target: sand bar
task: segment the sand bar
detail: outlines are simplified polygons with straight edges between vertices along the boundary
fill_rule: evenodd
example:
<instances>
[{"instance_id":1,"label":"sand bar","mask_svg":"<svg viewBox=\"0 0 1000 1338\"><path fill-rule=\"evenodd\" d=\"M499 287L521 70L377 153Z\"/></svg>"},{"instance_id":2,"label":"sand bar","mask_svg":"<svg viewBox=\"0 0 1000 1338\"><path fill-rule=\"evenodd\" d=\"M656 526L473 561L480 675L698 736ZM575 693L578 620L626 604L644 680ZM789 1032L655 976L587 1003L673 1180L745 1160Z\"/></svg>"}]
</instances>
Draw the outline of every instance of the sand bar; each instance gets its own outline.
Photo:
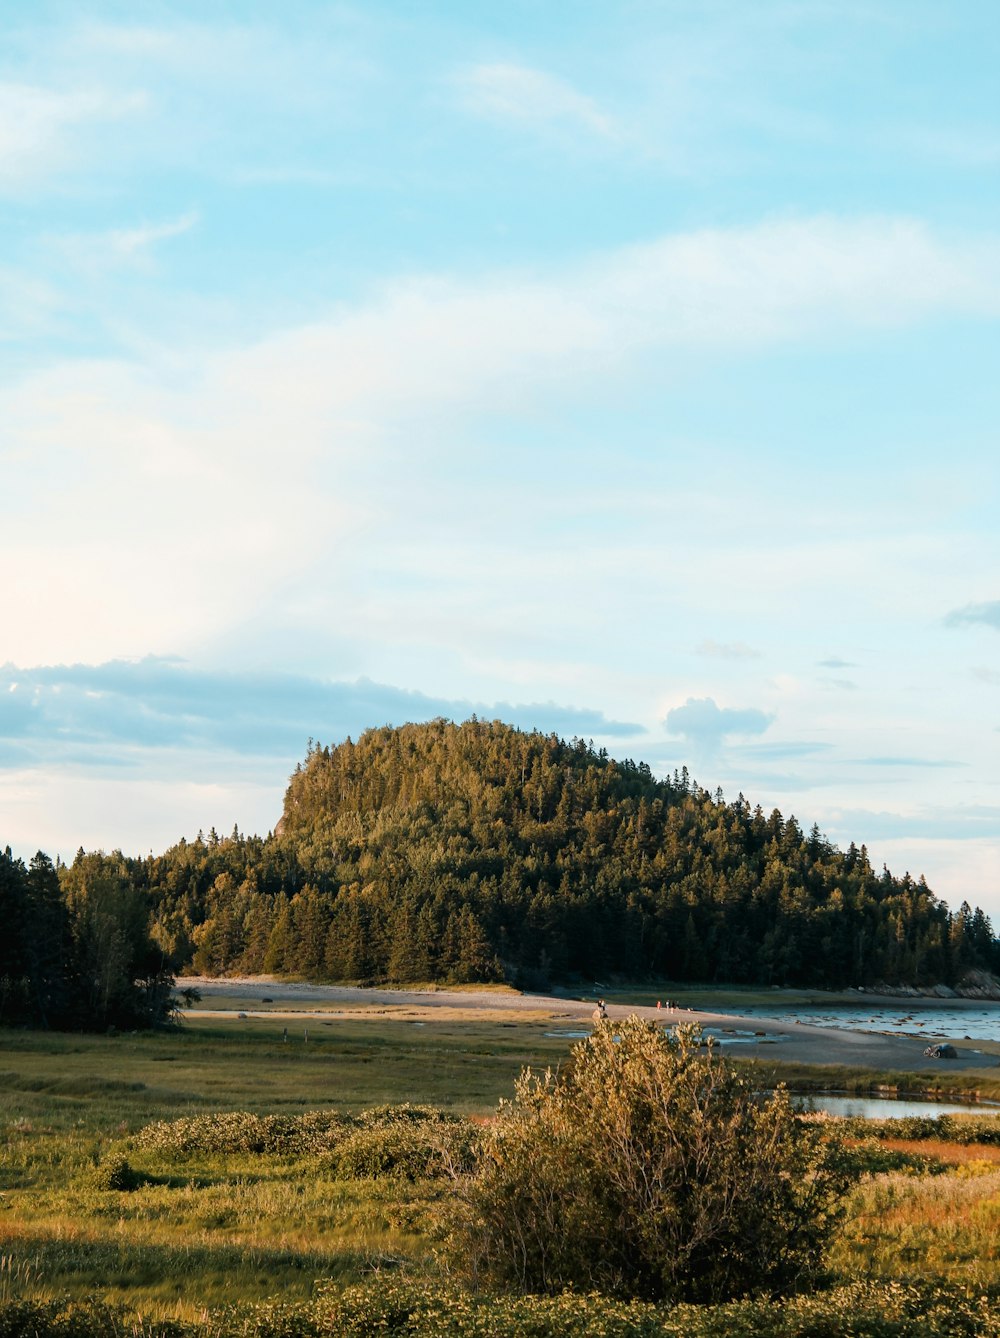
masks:
<instances>
[{"instance_id":1,"label":"sand bar","mask_svg":"<svg viewBox=\"0 0 1000 1338\"><path fill-rule=\"evenodd\" d=\"M200 1016L231 1017L238 1012L304 1021L309 1018L331 1021L338 1016L403 1021L446 1022L474 1014L477 1021L551 1022L554 1029L583 1029L591 1020L595 1000L522 993L500 989L397 989L323 985L281 981L266 977L183 977L177 987L194 986L202 998L192 1011ZM791 1063L846 1066L906 1072L953 1073L959 1070L1000 1069L1000 1056L987 1043L956 1042L957 1060L929 1059L922 1054L929 1037L833 1029L798 1022L682 1008L670 1010L611 1003L607 1009L612 1020L634 1015L670 1023L695 1021L719 1034L725 1051L727 1030L733 1033L733 1056ZM900 1007L904 1001L865 996L872 1006ZM922 1001L906 998L906 1011L918 1011ZM926 1006L941 1007L941 1000L926 1000ZM969 1001L955 1000L956 1009Z\"/></svg>"}]
</instances>

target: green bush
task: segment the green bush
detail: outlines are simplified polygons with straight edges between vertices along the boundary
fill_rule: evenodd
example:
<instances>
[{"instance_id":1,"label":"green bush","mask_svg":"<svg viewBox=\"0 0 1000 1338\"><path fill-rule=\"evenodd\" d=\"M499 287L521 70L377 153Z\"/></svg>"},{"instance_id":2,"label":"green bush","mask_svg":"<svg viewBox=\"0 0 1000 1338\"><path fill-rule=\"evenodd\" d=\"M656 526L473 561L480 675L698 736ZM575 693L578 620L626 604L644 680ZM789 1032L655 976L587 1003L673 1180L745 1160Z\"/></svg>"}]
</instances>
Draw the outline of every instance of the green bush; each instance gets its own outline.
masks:
<instances>
[{"instance_id":1,"label":"green bush","mask_svg":"<svg viewBox=\"0 0 1000 1338\"><path fill-rule=\"evenodd\" d=\"M441 1157L432 1140L409 1128L388 1126L359 1129L347 1136L330 1155L326 1164L337 1178L348 1179L379 1178L388 1176L415 1180L434 1174L441 1164Z\"/></svg>"},{"instance_id":2,"label":"green bush","mask_svg":"<svg viewBox=\"0 0 1000 1338\"><path fill-rule=\"evenodd\" d=\"M1000 1146L1000 1117L976 1114L965 1115L913 1116L883 1120L850 1119L839 1122L844 1132L854 1137L914 1141L941 1140L967 1145Z\"/></svg>"},{"instance_id":3,"label":"green bush","mask_svg":"<svg viewBox=\"0 0 1000 1338\"><path fill-rule=\"evenodd\" d=\"M887 1147L875 1137L865 1137L844 1148L844 1159L857 1176L881 1174L891 1172L910 1172L918 1174L946 1174L948 1169L947 1165L936 1157L903 1151Z\"/></svg>"},{"instance_id":4,"label":"green bush","mask_svg":"<svg viewBox=\"0 0 1000 1338\"><path fill-rule=\"evenodd\" d=\"M140 1150L166 1154L175 1159L203 1155L252 1155L321 1156L321 1164L340 1178L375 1178L394 1175L412 1180L471 1169L478 1133L476 1127L460 1117L426 1106L402 1104L377 1106L353 1116L327 1111L308 1112L298 1116L260 1115L238 1112L153 1123L137 1132L132 1141Z\"/></svg>"},{"instance_id":5,"label":"green bush","mask_svg":"<svg viewBox=\"0 0 1000 1338\"><path fill-rule=\"evenodd\" d=\"M143 1181L143 1177L133 1169L126 1157L120 1153L114 1152L104 1156L94 1168L92 1174L92 1183L96 1189L108 1191L134 1191Z\"/></svg>"},{"instance_id":6,"label":"green bush","mask_svg":"<svg viewBox=\"0 0 1000 1338\"><path fill-rule=\"evenodd\" d=\"M1000 1306L995 1295L958 1287L865 1282L778 1302L756 1299L709 1306L682 1305L668 1307L591 1295L509 1297L475 1294L455 1288L380 1277L347 1289L320 1283L315 1301L298 1305L275 1302L231 1307L197 1322L153 1320L99 1301L15 1301L0 1305L0 1338L371 1338L375 1334L413 1338L1000 1338Z\"/></svg>"},{"instance_id":7,"label":"green bush","mask_svg":"<svg viewBox=\"0 0 1000 1338\"><path fill-rule=\"evenodd\" d=\"M502 1103L498 1120L484 1138L475 1173L461 1180L448 1242L453 1266L460 1275L505 1289L554 1294L570 1288L652 1299L710 1301L757 1292L778 1293L815 1279L854 1173L831 1129L798 1121L784 1090L765 1100L709 1047L704 1050L698 1027L681 1027L673 1034L633 1017L621 1024L600 1023L558 1076L522 1074L513 1103Z\"/></svg>"},{"instance_id":8,"label":"green bush","mask_svg":"<svg viewBox=\"0 0 1000 1338\"><path fill-rule=\"evenodd\" d=\"M180 1157L202 1154L265 1154L306 1155L330 1151L354 1125L350 1117L331 1111L313 1111L298 1116L260 1115L244 1112L235 1112L155 1122L138 1131L133 1139L137 1147Z\"/></svg>"}]
</instances>

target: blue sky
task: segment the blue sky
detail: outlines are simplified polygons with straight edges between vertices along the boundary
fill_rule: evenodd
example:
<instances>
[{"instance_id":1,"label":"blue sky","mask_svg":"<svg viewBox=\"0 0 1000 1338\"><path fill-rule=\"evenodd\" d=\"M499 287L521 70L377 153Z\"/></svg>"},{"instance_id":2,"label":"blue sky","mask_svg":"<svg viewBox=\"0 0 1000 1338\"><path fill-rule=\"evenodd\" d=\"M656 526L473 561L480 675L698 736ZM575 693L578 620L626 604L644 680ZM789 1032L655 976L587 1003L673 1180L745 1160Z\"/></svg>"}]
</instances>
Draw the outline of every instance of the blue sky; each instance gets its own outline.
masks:
<instances>
[{"instance_id":1,"label":"blue sky","mask_svg":"<svg viewBox=\"0 0 1000 1338\"><path fill-rule=\"evenodd\" d=\"M816 823L838 843L866 842L875 864L921 873L948 902L978 901L1000 922L1000 377L1000 10L979 0L795 0L525 4L0 3L0 557L0 843L70 857L78 845L146 852L208 827L267 831L309 737L332 743L369 726L473 711L589 739L667 772L686 764L701 783Z\"/></svg>"}]
</instances>

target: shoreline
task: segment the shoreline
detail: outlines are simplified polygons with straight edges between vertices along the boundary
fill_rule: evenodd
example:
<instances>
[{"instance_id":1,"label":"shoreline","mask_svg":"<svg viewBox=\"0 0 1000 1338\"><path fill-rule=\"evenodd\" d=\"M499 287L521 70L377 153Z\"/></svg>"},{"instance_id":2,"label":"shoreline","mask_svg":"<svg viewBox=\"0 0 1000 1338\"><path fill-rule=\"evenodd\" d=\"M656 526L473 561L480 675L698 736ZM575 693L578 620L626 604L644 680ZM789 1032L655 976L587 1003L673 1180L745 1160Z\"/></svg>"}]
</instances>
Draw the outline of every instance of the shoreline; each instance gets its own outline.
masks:
<instances>
[{"instance_id":1,"label":"shoreline","mask_svg":"<svg viewBox=\"0 0 1000 1338\"><path fill-rule=\"evenodd\" d=\"M463 1019L508 1026L515 1021L590 1024L595 1001L570 996L525 994L490 988L425 989L323 985L260 976L244 977L180 977L177 992L189 986L199 990L203 999L184 1014L209 1017L313 1017L333 1021L342 1018L431 1023ZM862 1068L881 1073L953 1074L965 1070L994 1070L1000 1078L1000 1045L987 1041L974 1044L953 1041L958 1057L949 1061L925 1057L923 1051L930 1037L915 1034L836 1029L793 1020L765 1018L690 1006L667 1009L616 1002L611 998L606 1008L613 1021L632 1015L667 1024L695 1022L719 1035L722 1051L736 1058L815 1066ZM960 999L906 999L908 1012L922 1002L926 1008L950 1007L960 1012L983 1007L983 1001ZM805 1000L833 1005L835 996L814 992L788 991L805 1007ZM876 1006L879 997L898 1007L899 998L866 993L838 1000L856 1006L859 998ZM719 990L728 1006L733 993ZM767 993L778 1004L782 992Z\"/></svg>"}]
</instances>

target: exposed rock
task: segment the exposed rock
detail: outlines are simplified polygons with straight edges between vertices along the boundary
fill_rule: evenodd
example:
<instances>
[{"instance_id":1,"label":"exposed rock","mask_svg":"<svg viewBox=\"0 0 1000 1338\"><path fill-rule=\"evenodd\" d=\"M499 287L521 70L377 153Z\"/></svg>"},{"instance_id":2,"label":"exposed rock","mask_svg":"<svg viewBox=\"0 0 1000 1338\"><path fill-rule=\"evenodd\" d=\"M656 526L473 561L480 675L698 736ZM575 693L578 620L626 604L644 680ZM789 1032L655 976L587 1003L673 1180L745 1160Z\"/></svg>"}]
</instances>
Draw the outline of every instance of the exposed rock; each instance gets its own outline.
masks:
<instances>
[{"instance_id":1,"label":"exposed rock","mask_svg":"<svg viewBox=\"0 0 1000 1338\"><path fill-rule=\"evenodd\" d=\"M966 973L955 989L943 984L920 987L904 984L891 984L880 982L867 988L866 993L904 998L978 999L1000 1001L1000 979L986 971L973 970Z\"/></svg>"},{"instance_id":2,"label":"exposed rock","mask_svg":"<svg viewBox=\"0 0 1000 1338\"><path fill-rule=\"evenodd\" d=\"M988 972L980 970L974 970L967 973L957 987L956 992L960 997L990 1000L1000 1000L1000 979Z\"/></svg>"},{"instance_id":3,"label":"exposed rock","mask_svg":"<svg viewBox=\"0 0 1000 1338\"><path fill-rule=\"evenodd\" d=\"M958 1056L957 1051L954 1046L945 1042L932 1044L925 1049L923 1053L925 1057L936 1059L956 1059Z\"/></svg>"}]
</instances>

